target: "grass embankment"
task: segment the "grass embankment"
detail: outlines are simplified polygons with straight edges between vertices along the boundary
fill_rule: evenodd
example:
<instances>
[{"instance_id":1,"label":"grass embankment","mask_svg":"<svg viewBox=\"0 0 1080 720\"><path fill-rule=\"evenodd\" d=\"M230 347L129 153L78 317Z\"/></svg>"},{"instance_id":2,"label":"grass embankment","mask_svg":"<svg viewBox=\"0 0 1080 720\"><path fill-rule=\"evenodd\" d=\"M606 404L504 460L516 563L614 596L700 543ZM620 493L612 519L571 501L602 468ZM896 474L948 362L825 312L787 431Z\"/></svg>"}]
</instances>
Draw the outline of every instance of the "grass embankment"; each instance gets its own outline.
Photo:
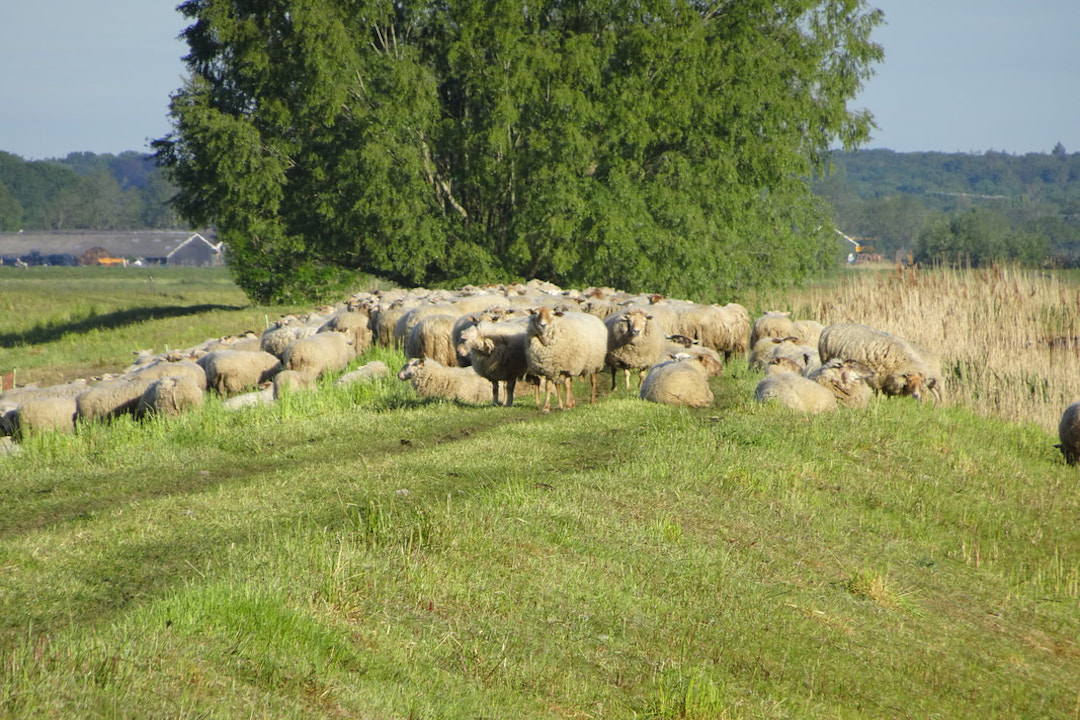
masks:
<instances>
[{"instance_id":1,"label":"grass embankment","mask_svg":"<svg viewBox=\"0 0 1080 720\"><path fill-rule=\"evenodd\" d=\"M714 381L715 406L692 411L644 403L622 389L566 413L538 414L526 392L511 409L419 401L397 380L291 396L278 405L229 414L212 400L203 412L176 419L85 427L75 435L29 439L19 455L0 461L0 713L15 717L492 717L717 718L1074 717L1080 700L1080 482L1041 427L983 418L965 408L879 400L868 409L806 417L750 400L757 378L739 363ZM376 358L397 366L398 354L378 349L358 362Z\"/></svg>"}]
</instances>

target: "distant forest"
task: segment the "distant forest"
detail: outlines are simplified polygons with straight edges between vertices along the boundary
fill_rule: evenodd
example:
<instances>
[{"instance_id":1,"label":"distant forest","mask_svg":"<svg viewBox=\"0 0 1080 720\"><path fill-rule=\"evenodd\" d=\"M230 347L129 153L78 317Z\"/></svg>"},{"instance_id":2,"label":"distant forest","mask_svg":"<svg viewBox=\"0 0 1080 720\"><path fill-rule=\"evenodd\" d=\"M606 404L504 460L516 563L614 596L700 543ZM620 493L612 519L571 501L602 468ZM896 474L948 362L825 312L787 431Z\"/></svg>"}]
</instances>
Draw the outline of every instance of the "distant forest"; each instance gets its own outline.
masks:
<instances>
[{"instance_id":1,"label":"distant forest","mask_svg":"<svg viewBox=\"0 0 1080 720\"><path fill-rule=\"evenodd\" d=\"M1080 153L1069 154L1059 143L1050 153L1017 155L994 152L978 154L865 150L833 154L834 172L813 182L814 194L832 205L835 226L848 236L859 238L885 259L911 254L916 262L965 262L976 266L1003 260L1015 260L1034 267L1080 267ZM175 190L149 155L129 151L118 155L78 152L61 159L27 161L11 153L0 152L0 231L37 230L136 230L186 227L167 203Z\"/></svg>"}]
</instances>

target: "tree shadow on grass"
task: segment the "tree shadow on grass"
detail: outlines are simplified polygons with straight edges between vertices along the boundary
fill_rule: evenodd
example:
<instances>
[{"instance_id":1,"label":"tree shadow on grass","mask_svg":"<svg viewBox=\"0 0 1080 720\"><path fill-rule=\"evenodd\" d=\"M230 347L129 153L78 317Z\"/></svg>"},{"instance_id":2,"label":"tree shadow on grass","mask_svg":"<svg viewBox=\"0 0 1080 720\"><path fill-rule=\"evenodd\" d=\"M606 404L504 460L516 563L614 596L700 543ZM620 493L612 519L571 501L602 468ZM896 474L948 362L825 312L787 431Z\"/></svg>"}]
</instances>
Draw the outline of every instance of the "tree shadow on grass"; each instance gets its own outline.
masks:
<instances>
[{"instance_id":1,"label":"tree shadow on grass","mask_svg":"<svg viewBox=\"0 0 1080 720\"><path fill-rule=\"evenodd\" d=\"M60 339L69 334L80 334L95 330L108 330L149 321L193 315L215 311L235 311L244 309L243 306L208 304L186 306L166 306L131 308L103 314L95 314L82 319L58 323L51 322L39 324L26 331L0 334L0 348L11 348L21 345L46 344Z\"/></svg>"}]
</instances>

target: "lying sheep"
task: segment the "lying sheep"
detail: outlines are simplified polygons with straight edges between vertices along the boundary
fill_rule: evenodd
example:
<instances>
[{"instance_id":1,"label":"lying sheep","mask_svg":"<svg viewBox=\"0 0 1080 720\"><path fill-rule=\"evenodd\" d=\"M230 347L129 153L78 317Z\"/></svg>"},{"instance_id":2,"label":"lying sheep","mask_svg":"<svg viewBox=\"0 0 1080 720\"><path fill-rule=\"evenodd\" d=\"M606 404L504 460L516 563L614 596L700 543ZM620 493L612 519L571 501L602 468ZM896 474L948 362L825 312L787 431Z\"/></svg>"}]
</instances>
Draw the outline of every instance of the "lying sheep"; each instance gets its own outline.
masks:
<instances>
[{"instance_id":1,"label":"lying sheep","mask_svg":"<svg viewBox=\"0 0 1080 720\"><path fill-rule=\"evenodd\" d=\"M354 354L358 355L368 350L372 343L373 334L370 325L371 320L367 313L357 310L343 310L336 313L319 328L318 332L336 331L344 333L350 338Z\"/></svg>"},{"instance_id":2,"label":"lying sheep","mask_svg":"<svg viewBox=\"0 0 1080 720\"><path fill-rule=\"evenodd\" d=\"M19 406L16 412L15 422L23 438L37 433L54 431L63 432L74 432L77 413L76 398L68 396L59 397L41 397L29 400Z\"/></svg>"},{"instance_id":3,"label":"lying sheep","mask_svg":"<svg viewBox=\"0 0 1080 720\"><path fill-rule=\"evenodd\" d=\"M186 375L175 375L158 378L148 386L140 398L137 410L138 416L177 416L187 412L202 408L204 404L204 388L199 386L196 380Z\"/></svg>"},{"instance_id":4,"label":"lying sheep","mask_svg":"<svg viewBox=\"0 0 1080 720\"><path fill-rule=\"evenodd\" d=\"M829 389L816 382L796 373L779 373L768 375L760 381L755 389L755 398L759 403L775 400L786 407L802 412L815 413L837 410L837 399Z\"/></svg>"},{"instance_id":5,"label":"lying sheep","mask_svg":"<svg viewBox=\"0 0 1080 720\"><path fill-rule=\"evenodd\" d=\"M1071 403L1064 411L1058 425L1059 444L1055 445L1062 453L1068 465L1073 466L1080 462L1080 402Z\"/></svg>"},{"instance_id":6,"label":"lying sheep","mask_svg":"<svg viewBox=\"0 0 1080 720\"><path fill-rule=\"evenodd\" d=\"M318 326L295 323L279 324L270 328L263 333L260 339L260 349L281 358L288 346L299 339L313 335L318 330Z\"/></svg>"},{"instance_id":7,"label":"lying sheep","mask_svg":"<svg viewBox=\"0 0 1080 720\"><path fill-rule=\"evenodd\" d=\"M934 369L929 366L912 344L898 337L862 324L834 324L823 329L819 341L819 355L823 363L835 358L859 362L867 366L874 374L869 380L871 388L889 396L911 396L921 400L924 387L932 392L940 402L940 386Z\"/></svg>"},{"instance_id":8,"label":"lying sheep","mask_svg":"<svg viewBox=\"0 0 1080 720\"><path fill-rule=\"evenodd\" d=\"M315 379L327 372L341 371L356 357L349 336L340 331L320 332L308 337L297 340L288 347L283 355L282 364L283 369L294 370L305 374Z\"/></svg>"},{"instance_id":9,"label":"lying sheep","mask_svg":"<svg viewBox=\"0 0 1080 720\"><path fill-rule=\"evenodd\" d=\"M484 404L490 400L492 393L490 382L476 373L472 368L463 368L455 366L447 366L428 358L411 358L398 373L399 380L410 381L416 393L422 397L437 397L469 403Z\"/></svg>"},{"instance_id":10,"label":"lying sheep","mask_svg":"<svg viewBox=\"0 0 1080 720\"><path fill-rule=\"evenodd\" d=\"M528 367L526 354L529 337L526 325L514 322L493 322L483 321L463 331L457 350L458 353L469 357L469 365L475 373L489 381L491 385L491 397L494 405L499 405L499 383L505 388L503 405L512 406L517 381L525 377Z\"/></svg>"},{"instance_id":11,"label":"lying sheep","mask_svg":"<svg viewBox=\"0 0 1080 720\"><path fill-rule=\"evenodd\" d=\"M283 395L314 387L317 379L307 373L296 370L285 369L281 371L274 376L272 383L272 393L275 400L280 399Z\"/></svg>"},{"instance_id":12,"label":"lying sheep","mask_svg":"<svg viewBox=\"0 0 1080 720\"><path fill-rule=\"evenodd\" d=\"M773 310L766 312L754 321L751 329L749 342L752 349L764 337L780 337L797 336L793 322L790 317L790 312Z\"/></svg>"},{"instance_id":13,"label":"lying sheep","mask_svg":"<svg viewBox=\"0 0 1080 720\"><path fill-rule=\"evenodd\" d=\"M387 366L381 361L372 361L352 371L344 374L335 380L334 385L339 386L349 385L355 383L386 377L388 370Z\"/></svg>"},{"instance_id":14,"label":"lying sheep","mask_svg":"<svg viewBox=\"0 0 1080 720\"><path fill-rule=\"evenodd\" d=\"M163 359L148 365L134 373L134 377L143 380L154 380L169 377L183 376L193 381L201 390L205 390L207 386L206 374L202 366L191 360L184 358L174 361Z\"/></svg>"},{"instance_id":15,"label":"lying sheep","mask_svg":"<svg viewBox=\"0 0 1080 720\"><path fill-rule=\"evenodd\" d=\"M821 323L813 320L796 320L792 322L793 335L799 339L799 343L817 348L820 334L824 327Z\"/></svg>"},{"instance_id":16,"label":"lying sheep","mask_svg":"<svg viewBox=\"0 0 1080 720\"><path fill-rule=\"evenodd\" d=\"M273 354L263 351L216 350L205 355L197 361L206 373L207 387L220 395L224 396L238 393L272 379L282 367L281 361Z\"/></svg>"},{"instance_id":17,"label":"lying sheep","mask_svg":"<svg viewBox=\"0 0 1080 720\"><path fill-rule=\"evenodd\" d=\"M653 315L640 308L632 308L608 316L604 321L608 334L608 345L606 361L611 368L612 378L612 390L616 385L616 373L621 368L624 372L626 389L630 389L630 370L639 371L639 384L643 382L649 368L656 364L667 347L667 337L665 331L655 320Z\"/></svg>"},{"instance_id":18,"label":"lying sheep","mask_svg":"<svg viewBox=\"0 0 1080 720\"><path fill-rule=\"evenodd\" d=\"M591 387L591 403L596 404L597 376L604 368L608 345L608 333L603 321L594 315L578 311L558 312L546 305L531 312L527 327L529 336L526 353L528 373L548 381L545 393L544 412L550 411L550 395L554 385L560 409L569 409L575 406L571 385L573 378L588 375ZM559 382L564 386L566 398L565 404L558 388Z\"/></svg>"},{"instance_id":19,"label":"lying sheep","mask_svg":"<svg viewBox=\"0 0 1080 720\"><path fill-rule=\"evenodd\" d=\"M767 336L759 340L752 349L749 360L749 367L753 370L765 370L773 360L779 357L786 357L797 365L801 374L813 369L821 364L817 347L802 344L796 336L777 337Z\"/></svg>"},{"instance_id":20,"label":"lying sheep","mask_svg":"<svg viewBox=\"0 0 1080 720\"><path fill-rule=\"evenodd\" d=\"M436 360L444 365L456 365L458 362L452 338L452 332L458 317L450 314L436 313L421 317L412 327L405 342L404 350L407 358L427 357Z\"/></svg>"},{"instance_id":21,"label":"lying sheep","mask_svg":"<svg viewBox=\"0 0 1080 720\"><path fill-rule=\"evenodd\" d=\"M831 391L840 406L848 408L866 408L873 393L869 381L874 373L866 366L856 361L844 361L834 358L806 373L806 377Z\"/></svg>"},{"instance_id":22,"label":"lying sheep","mask_svg":"<svg viewBox=\"0 0 1080 720\"><path fill-rule=\"evenodd\" d=\"M714 396L708 384L709 377L720 373L722 366L714 356L708 353L697 353L690 355L681 354L674 359L659 363L651 368L641 386L639 393L641 399L664 404L694 407L706 407L711 405Z\"/></svg>"}]
</instances>

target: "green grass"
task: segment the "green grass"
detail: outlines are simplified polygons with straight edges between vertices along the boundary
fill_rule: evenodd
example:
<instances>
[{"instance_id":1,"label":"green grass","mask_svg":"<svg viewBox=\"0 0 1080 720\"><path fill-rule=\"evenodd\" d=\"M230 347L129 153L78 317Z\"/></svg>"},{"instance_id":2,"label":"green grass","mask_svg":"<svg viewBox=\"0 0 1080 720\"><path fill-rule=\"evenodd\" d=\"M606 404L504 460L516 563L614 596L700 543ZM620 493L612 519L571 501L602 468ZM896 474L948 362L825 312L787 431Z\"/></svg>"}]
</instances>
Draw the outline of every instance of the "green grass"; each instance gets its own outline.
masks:
<instances>
[{"instance_id":1,"label":"green grass","mask_svg":"<svg viewBox=\"0 0 1080 720\"><path fill-rule=\"evenodd\" d=\"M571 411L541 414L525 392L510 409L420 399L397 379L290 394L275 405L229 413L212 397L202 411L181 417L82 425L75 434L27 438L17 455L0 458L0 717L123 718L806 718L989 717L1076 718L1080 701L1080 472L1064 464L1045 431L906 400L876 401L868 409L808 417L751 402L756 376L735 362L714 382L715 405L698 411L651 404L620 388ZM99 328L104 348L122 347L124 332L167 335L172 317ZM167 305L231 304L215 297L228 281L191 277L209 285ZM49 333L45 299L33 321L0 334ZM404 358L378 347L356 361L383 360L394 372ZM71 333L38 337L49 354Z\"/></svg>"},{"instance_id":2,"label":"green grass","mask_svg":"<svg viewBox=\"0 0 1080 720\"><path fill-rule=\"evenodd\" d=\"M737 369L714 381L719 404L701 411L646 404L620 389L595 405L543 416L526 397L507 409L418 400L398 381L296 394L277 406L229 414L213 402L201 413L171 420L83 427L76 436L40 436L0 465L0 566L0 709L11 717L554 717L742 718L823 717L1073 717L1080 687L1080 505L1075 471L1063 465L1043 432L904 401L877 402L869 409L809 418L749 402L755 377ZM393 367L395 353L375 351Z\"/></svg>"}]
</instances>

